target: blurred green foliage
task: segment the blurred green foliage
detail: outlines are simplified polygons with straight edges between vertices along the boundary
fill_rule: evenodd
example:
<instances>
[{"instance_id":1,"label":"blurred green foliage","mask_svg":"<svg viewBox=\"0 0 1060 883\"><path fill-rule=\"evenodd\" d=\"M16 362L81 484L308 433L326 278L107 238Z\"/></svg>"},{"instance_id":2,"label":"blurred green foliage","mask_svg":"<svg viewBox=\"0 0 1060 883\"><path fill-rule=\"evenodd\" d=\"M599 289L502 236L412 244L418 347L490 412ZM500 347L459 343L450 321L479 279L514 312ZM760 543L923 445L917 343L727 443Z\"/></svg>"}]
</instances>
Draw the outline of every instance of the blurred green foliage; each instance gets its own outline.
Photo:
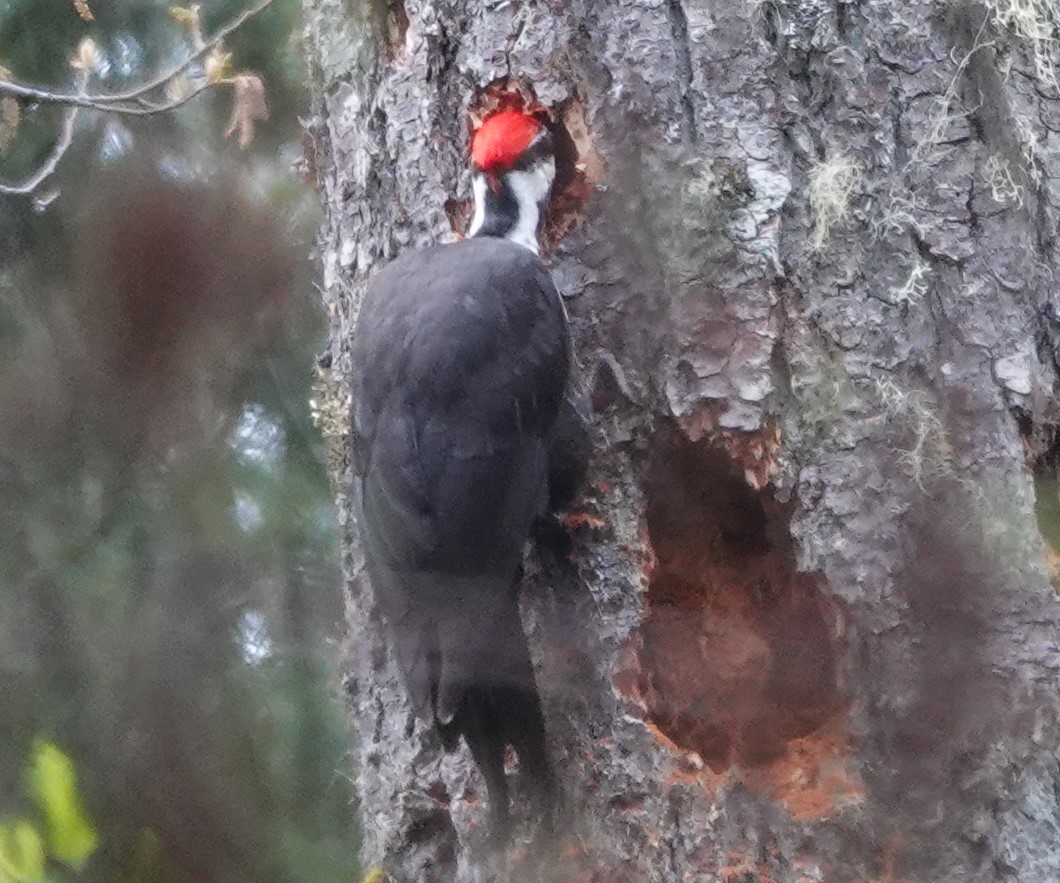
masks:
<instances>
[{"instance_id":1,"label":"blurred green foliage","mask_svg":"<svg viewBox=\"0 0 1060 883\"><path fill-rule=\"evenodd\" d=\"M59 747L49 742L38 740L35 745L28 774L28 792L39 812L40 823L26 817L7 823L0 823L0 883L44 883L54 876L45 870L50 860L79 872L98 847L98 836L83 807L73 762Z\"/></svg>"},{"instance_id":2,"label":"blurred green foliage","mask_svg":"<svg viewBox=\"0 0 1060 883\"><path fill-rule=\"evenodd\" d=\"M43 820L49 856L76 870L80 870L98 846L98 835L86 815L78 788L73 761L53 743L38 740L35 744L28 776L28 791Z\"/></svg>"},{"instance_id":3,"label":"blurred green foliage","mask_svg":"<svg viewBox=\"0 0 1060 883\"><path fill-rule=\"evenodd\" d=\"M333 667L341 620L338 534L323 462L323 446L308 411L314 356L324 337L308 259L317 225L315 198L290 168L300 151L299 113L305 112L297 0L279 0L229 40L236 70L254 70L266 83L271 114L246 153L224 137L232 95L214 89L171 114L135 120L82 113L71 152L37 199L0 197L0 822L0 878L103 881L333 881L357 879L345 717ZM107 59L92 88L116 89L135 84L188 51L186 34L169 14L169 3L146 0L88 0L96 21L82 21L70 0L10 0L0 5L0 63L22 80L61 89L70 81L69 61L82 37L92 36ZM0 175L16 179L47 151L55 133L55 112L24 106L17 139L0 161ZM226 0L203 9L207 33L242 7Z\"/></svg>"}]
</instances>

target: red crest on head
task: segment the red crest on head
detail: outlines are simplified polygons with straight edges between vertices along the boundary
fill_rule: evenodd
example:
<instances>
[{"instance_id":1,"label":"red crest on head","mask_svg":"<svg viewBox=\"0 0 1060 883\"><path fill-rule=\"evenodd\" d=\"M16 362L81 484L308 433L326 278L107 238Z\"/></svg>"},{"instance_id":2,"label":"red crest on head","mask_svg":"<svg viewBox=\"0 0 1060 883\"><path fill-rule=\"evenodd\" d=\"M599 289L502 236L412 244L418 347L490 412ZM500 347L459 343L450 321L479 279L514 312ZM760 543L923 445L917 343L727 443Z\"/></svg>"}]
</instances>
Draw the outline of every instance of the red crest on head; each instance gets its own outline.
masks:
<instances>
[{"instance_id":1,"label":"red crest on head","mask_svg":"<svg viewBox=\"0 0 1060 883\"><path fill-rule=\"evenodd\" d=\"M542 127L541 122L536 118L517 111L509 110L489 116L473 136L471 153L474 165L483 172L495 174L508 170L529 146Z\"/></svg>"}]
</instances>

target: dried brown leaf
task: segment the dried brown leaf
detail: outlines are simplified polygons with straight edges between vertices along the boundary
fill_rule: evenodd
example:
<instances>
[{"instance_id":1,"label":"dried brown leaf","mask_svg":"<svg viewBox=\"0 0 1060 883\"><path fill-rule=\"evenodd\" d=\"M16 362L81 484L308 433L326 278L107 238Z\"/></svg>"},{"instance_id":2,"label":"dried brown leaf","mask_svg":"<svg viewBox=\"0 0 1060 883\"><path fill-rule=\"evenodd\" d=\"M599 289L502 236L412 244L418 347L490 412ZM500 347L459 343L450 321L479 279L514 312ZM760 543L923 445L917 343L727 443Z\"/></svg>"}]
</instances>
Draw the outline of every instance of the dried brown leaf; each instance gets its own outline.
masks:
<instances>
[{"instance_id":1,"label":"dried brown leaf","mask_svg":"<svg viewBox=\"0 0 1060 883\"><path fill-rule=\"evenodd\" d=\"M264 82L259 76L252 74L240 74L231 78L234 94L233 109L225 135L226 138L238 132L238 142L241 149L246 149L254 138L254 122L261 120L267 120L269 115L266 103Z\"/></svg>"},{"instance_id":2,"label":"dried brown leaf","mask_svg":"<svg viewBox=\"0 0 1060 883\"><path fill-rule=\"evenodd\" d=\"M197 46L202 46L203 40L201 26L201 9L200 4L193 4L187 7L177 6L170 7L169 13L172 19L189 30Z\"/></svg>"},{"instance_id":3,"label":"dried brown leaf","mask_svg":"<svg viewBox=\"0 0 1060 883\"><path fill-rule=\"evenodd\" d=\"M94 16L88 3L87 0L73 0L74 7L78 14L84 21L89 22L94 21Z\"/></svg>"}]
</instances>

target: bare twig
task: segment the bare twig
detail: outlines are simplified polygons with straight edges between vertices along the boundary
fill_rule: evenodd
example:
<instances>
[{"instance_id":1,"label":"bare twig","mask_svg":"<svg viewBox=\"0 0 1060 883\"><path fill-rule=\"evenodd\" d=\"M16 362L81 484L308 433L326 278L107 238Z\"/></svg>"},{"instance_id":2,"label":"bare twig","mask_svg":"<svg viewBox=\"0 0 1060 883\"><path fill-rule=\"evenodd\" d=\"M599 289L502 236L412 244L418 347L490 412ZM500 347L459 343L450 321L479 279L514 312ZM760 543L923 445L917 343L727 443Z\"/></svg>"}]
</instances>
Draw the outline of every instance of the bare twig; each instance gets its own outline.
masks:
<instances>
[{"instance_id":1,"label":"bare twig","mask_svg":"<svg viewBox=\"0 0 1060 883\"><path fill-rule=\"evenodd\" d=\"M133 116L147 116L171 110L181 106L209 88L216 85L221 85L222 81L214 82L207 81L190 88L188 92L160 103L153 103L143 98L137 98L135 105L118 104L114 105L87 105L91 108L118 115Z\"/></svg>"},{"instance_id":2,"label":"bare twig","mask_svg":"<svg viewBox=\"0 0 1060 883\"><path fill-rule=\"evenodd\" d=\"M258 0L252 6L218 29L208 38L197 44L195 50L181 62L160 73L151 79L135 87L119 92L107 94L89 94L51 91L14 80L0 78L0 94L5 94L44 104L58 104L72 107L96 109L118 114L143 115L173 109L203 91L205 85L178 99L157 105L144 101L146 95L163 86L188 69L190 65L240 27L248 20L268 7L275 0Z\"/></svg>"},{"instance_id":3,"label":"bare twig","mask_svg":"<svg viewBox=\"0 0 1060 883\"><path fill-rule=\"evenodd\" d=\"M67 107L64 111L57 140L51 152L40 166L21 182L9 183L0 179L0 194L11 195L26 195L31 193L53 173L72 143L75 123L80 109L76 107ZM83 86L87 78L87 71L77 71L77 82Z\"/></svg>"},{"instance_id":4,"label":"bare twig","mask_svg":"<svg viewBox=\"0 0 1060 883\"><path fill-rule=\"evenodd\" d=\"M110 94L87 94L85 90L89 71L87 67L77 69L76 92L56 92L0 77L0 95L7 95L44 104L56 104L64 107L58 138L51 152L39 167L23 180L15 183L0 180L0 195L27 195L37 189L54 171L71 145L75 123L80 110L87 108L122 115L145 116L172 110L186 103L211 86L232 83L232 79L209 79L190 88L185 92L157 103L148 100L146 96L172 82L207 52L219 46L223 40L250 19L268 7L275 0L259 0L218 29L206 40L195 31L195 50L182 61L136 87Z\"/></svg>"},{"instance_id":5,"label":"bare twig","mask_svg":"<svg viewBox=\"0 0 1060 883\"><path fill-rule=\"evenodd\" d=\"M0 180L0 194L15 195L26 195L33 192L39 185L53 173L72 142L74 124L79 111L77 106L65 109L60 130L60 135L52 151L42 165L37 168L30 176L18 183L10 183Z\"/></svg>"}]
</instances>

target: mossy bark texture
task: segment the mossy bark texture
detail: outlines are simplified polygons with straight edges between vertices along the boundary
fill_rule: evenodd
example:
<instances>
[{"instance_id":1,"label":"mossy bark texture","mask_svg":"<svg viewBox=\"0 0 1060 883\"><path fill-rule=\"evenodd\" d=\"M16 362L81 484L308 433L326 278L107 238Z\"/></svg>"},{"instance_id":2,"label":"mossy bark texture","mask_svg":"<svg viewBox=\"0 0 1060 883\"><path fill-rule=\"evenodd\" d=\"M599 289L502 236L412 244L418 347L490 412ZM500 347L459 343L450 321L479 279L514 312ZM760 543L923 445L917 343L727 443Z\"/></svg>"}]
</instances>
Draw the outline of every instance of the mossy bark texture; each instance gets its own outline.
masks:
<instances>
[{"instance_id":1,"label":"mossy bark texture","mask_svg":"<svg viewBox=\"0 0 1060 883\"><path fill-rule=\"evenodd\" d=\"M338 443L334 468L346 528L348 638L344 659L366 867L382 864L393 881L566 880L633 881L1043 881L1060 879L1058 609L1036 513L1034 468L1054 465L1060 323L1060 97L1035 46L999 14L999 3L796 0L406 0L371 5L306 0L306 30L317 101L308 127L323 208L323 295L331 323L330 368L340 399L348 381L348 349L361 292L373 272L405 250L456 237L466 219L468 108L503 77L532 88L579 148L578 171L553 222L547 259L567 302L577 349L577 393L587 405L594 453L585 489L567 519L574 551L527 553L523 606L566 807L554 838L538 837L526 807L512 847L500 855L487 844L485 788L465 749L449 754L412 716L375 618L349 511L347 457Z\"/></svg>"}]
</instances>

